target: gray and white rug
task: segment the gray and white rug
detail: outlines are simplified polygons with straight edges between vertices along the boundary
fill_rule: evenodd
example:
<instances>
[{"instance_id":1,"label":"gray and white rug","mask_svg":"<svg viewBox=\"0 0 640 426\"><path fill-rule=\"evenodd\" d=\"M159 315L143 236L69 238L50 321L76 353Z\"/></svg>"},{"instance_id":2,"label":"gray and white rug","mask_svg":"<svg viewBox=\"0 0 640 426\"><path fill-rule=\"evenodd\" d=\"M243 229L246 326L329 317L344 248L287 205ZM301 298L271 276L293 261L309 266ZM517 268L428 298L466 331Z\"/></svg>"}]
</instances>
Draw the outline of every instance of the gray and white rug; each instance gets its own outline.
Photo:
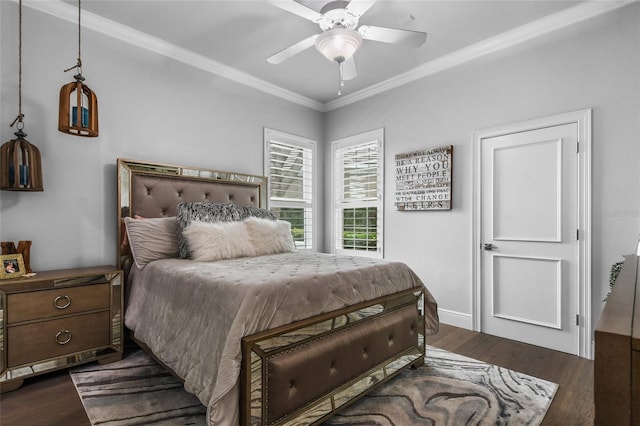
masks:
<instances>
[{"instance_id":1,"label":"gray and white rug","mask_svg":"<svg viewBox=\"0 0 640 426\"><path fill-rule=\"evenodd\" d=\"M481 425L540 425L558 387L554 383L428 346L425 366L404 372L324 423L326 425L432 425L436 426ZM106 365L88 364L71 370L70 374L92 425L206 425L205 415L206 409L195 396L187 393L179 382L142 351L130 352L122 361Z\"/></svg>"}]
</instances>

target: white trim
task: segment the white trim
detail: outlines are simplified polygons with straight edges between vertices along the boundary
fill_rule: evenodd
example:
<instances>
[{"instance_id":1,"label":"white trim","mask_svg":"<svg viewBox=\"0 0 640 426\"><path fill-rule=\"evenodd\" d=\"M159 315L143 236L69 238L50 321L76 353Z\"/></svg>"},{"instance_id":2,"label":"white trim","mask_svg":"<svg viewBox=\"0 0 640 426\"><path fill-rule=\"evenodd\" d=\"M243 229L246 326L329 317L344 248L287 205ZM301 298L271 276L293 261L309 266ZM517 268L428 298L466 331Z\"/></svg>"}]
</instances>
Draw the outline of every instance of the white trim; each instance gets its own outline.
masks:
<instances>
[{"instance_id":1,"label":"white trim","mask_svg":"<svg viewBox=\"0 0 640 426\"><path fill-rule=\"evenodd\" d=\"M314 154L315 152L316 141L311 139L276 130L265 127L264 130L264 138L265 142L271 140L276 140L284 143L302 148L309 148L310 145L314 147ZM268 159L265 158L265 172L267 171L269 166ZM315 158L314 160L314 167L315 165Z\"/></svg>"},{"instance_id":2,"label":"white trim","mask_svg":"<svg viewBox=\"0 0 640 426\"><path fill-rule=\"evenodd\" d=\"M638 0L618 0L612 1L588 0L571 7L494 36L428 62L407 72L326 103L320 102L273 84L164 40L87 11L83 11L82 25L86 28L130 44L171 58L186 64L300 105L322 112L330 111L356 102L465 63L489 54L518 44L633 3ZM73 23L77 23L77 8L60 0L25 0L22 5Z\"/></svg>"},{"instance_id":3,"label":"white trim","mask_svg":"<svg viewBox=\"0 0 640 426\"><path fill-rule=\"evenodd\" d=\"M509 258L514 259L529 260L551 262L555 263L556 275L555 289L556 307L555 313L556 319L555 323L546 322L509 314L502 314L496 311L496 287L492 286L491 290L492 294L490 298L491 302L492 315L496 317L555 329L560 330L562 329L562 267L562 259L558 258L549 258L534 256L510 255L502 255L497 253L492 255L493 265L493 274L495 277L496 260L501 258L505 259Z\"/></svg>"},{"instance_id":4,"label":"white trim","mask_svg":"<svg viewBox=\"0 0 640 426\"><path fill-rule=\"evenodd\" d=\"M450 69L486 55L505 49L532 39L622 7L638 0L601 1L595 0L589 0L555 13L533 21L435 59L425 63L409 71L378 83L361 90L326 103L325 111L334 110L412 82L433 74Z\"/></svg>"},{"instance_id":5,"label":"white trim","mask_svg":"<svg viewBox=\"0 0 640 426\"><path fill-rule=\"evenodd\" d=\"M446 324L462 328L469 330L473 330L473 323L471 314L464 313L440 308L438 308L438 314L440 323Z\"/></svg>"},{"instance_id":6,"label":"white trim","mask_svg":"<svg viewBox=\"0 0 640 426\"><path fill-rule=\"evenodd\" d=\"M235 82L281 98L294 103L320 111L324 111L324 104L312 99L268 82L172 43L88 11L82 10L82 26L87 29L101 33L110 37L132 45L173 59L198 69L223 77ZM23 5L33 9L70 22L77 23L78 10L76 6L57 0L40 1L32 0L25 0Z\"/></svg>"},{"instance_id":7,"label":"white trim","mask_svg":"<svg viewBox=\"0 0 640 426\"><path fill-rule=\"evenodd\" d=\"M517 241L540 242L562 242L562 234L563 230L562 217L562 199L563 195L562 184L562 179L557 179L556 198L556 234L554 237L542 238L536 238L529 236L520 236L516 235L508 236L502 236L496 235L495 227L493 230L493 234L491 238L496 241ZM562 154L563 150L562 143L563 143L562 139L555 139L527 144L527 147L544 144L552 143L556 143L556 160L557 158L556 171L558 177L562 176L562 167L563 159ZM511 146L494 149L494 153L503 150L517 148L522 148L522 144L517 146Z\"/></svg>"},{"instance_id":8,"label":"white trim","mask_svg":"<svg viewBox=\"0 0 640 426\"><path fill-rule=\"evenodd\" d=\"M512 133L533 130L553 126L575 123L578 129L579 150L578 155L578 223L580 237L578 243L579 314L580 318L578 352L581 357L592 359L593 355L591 344L593 334L591 300L591 211L592 207L591 194L591 152L592 148L591 131L592 109L586 109L478 131L473 134L473 178L472 237L471 255L472 261L472 316L473 330L482 331L481 316L482 309L481 286L481 210L482 206L481 183L481 140Z\"/></svg>"}]
</instances>

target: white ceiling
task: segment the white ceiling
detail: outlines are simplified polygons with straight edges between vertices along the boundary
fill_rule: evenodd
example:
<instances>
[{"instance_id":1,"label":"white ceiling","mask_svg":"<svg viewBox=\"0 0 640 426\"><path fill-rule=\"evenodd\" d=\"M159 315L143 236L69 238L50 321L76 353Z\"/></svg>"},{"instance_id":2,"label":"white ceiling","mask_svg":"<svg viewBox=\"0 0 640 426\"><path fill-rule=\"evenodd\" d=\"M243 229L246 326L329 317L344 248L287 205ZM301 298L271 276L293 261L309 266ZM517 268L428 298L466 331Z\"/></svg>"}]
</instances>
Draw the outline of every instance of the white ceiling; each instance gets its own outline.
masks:
<instances>
[{"instance_id":1,"label":"white ceiling","mask_svg":"<svg viewBox=\"0 0 640 426\"><path fill-rule=\"evenodd\" d=\"M239 72L241 79L251 79L250 86L265 83L271 92L282 88L317 106L336 104L377 87L391 86L393 81L436 63L439 59L451 57L507 33L517 34L518 28L529 27L540 21L552 22L564 19L567 12L592 2L549 0L470 1L380 0L360 19L360 25L364 24L428 32L427 42L420 48L414 49L366 40L355 55L359 77L346 82L341 99L337 96L338 80L337 65L327 60L313 47L277 65L269 64L265 58L276 52L320 31L318 25L263 1L241 0L211 0L205 1L183 0L143 0L131 1L109 0L82 0L83 25L96 29L99 25L106 34L114 34L113 21L181 48L184 52L215 65L221 64L227 75ZM77 0L58 2L58 12L49 12L60 16L67 13L66 19L74 20L72 5L76 8L75 18L77 23ZM328 1L314 0L299 0L318 11ZM34 0L25 5L44 10ZM551 24L550 30L563 24Z\"/></svg>"}]
</instances>

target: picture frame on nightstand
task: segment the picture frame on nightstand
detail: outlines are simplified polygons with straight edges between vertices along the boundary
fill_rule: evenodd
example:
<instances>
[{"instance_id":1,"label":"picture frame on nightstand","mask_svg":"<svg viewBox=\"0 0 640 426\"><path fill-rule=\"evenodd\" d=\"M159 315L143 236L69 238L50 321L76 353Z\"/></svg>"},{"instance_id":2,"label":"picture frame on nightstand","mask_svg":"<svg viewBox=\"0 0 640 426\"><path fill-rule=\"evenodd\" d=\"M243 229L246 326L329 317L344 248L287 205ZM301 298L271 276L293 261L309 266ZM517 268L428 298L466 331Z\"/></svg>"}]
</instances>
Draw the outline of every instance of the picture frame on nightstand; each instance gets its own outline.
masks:
<instances>
[{"instance_id":1,"label":"picture frame on nightstand","mask_svg":"<svg viewBox=\"0 0 640 426\"><path fill-rule=\"evenodd\" d=\"M0 271L0 279L7 279L19 277L25 275L26 271L24 261L22 254L10 254L6 255L1 255L0 260L2 267Z\"/></svg>"}]
</instances>

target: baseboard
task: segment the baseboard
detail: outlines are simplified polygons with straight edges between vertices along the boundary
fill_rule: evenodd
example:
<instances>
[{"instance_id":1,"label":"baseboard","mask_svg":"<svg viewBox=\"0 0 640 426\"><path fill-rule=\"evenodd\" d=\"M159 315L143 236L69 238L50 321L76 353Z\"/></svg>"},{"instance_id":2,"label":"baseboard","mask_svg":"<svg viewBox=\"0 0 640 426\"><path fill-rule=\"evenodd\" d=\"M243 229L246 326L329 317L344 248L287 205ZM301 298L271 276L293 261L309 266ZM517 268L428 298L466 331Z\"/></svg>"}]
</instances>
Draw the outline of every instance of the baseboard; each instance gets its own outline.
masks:
<instances>
[{"instance_id":1,"label":"baseboard","mask_svg":"<svg viewBox=\"0 0 640 426\"><path fill-rule=\"evenodd\" d=\"M471 314L469 314L448 310L439 308L438 311L439 318L441 323L450 325L470 330L474 329L473 328L473 323Z\"/></svg>"}]
</instances>

